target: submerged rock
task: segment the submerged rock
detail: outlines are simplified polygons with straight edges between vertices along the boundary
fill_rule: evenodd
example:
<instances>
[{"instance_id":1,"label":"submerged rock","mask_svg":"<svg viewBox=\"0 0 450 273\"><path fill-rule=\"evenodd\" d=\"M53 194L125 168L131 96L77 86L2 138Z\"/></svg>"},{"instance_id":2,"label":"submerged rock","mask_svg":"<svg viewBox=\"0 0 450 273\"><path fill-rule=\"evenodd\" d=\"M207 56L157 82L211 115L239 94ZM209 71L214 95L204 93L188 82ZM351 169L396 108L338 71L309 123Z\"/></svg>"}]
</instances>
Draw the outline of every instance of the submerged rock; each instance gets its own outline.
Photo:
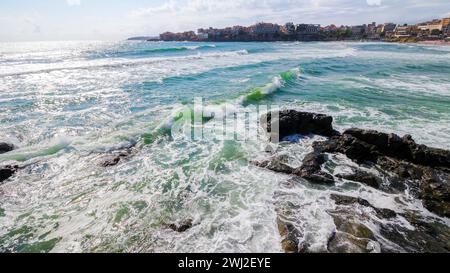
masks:
<instances>
[{"instance_id":1,"label":"submerged rock","mask_svg":"<svg viewBox=\"0 0 450 273\"><path fill-rule=\"evenodd\" d=\"M11 151L15 149L15 146L13 144L4 142L0 142L0 154L6 153Z\"/></svg>"},{"instance_id":2,"label":"submerged rock","mask_svg":"<svg viewBox=\"0 0 450 273\"><path fill-rule=\"evenodd\" d=\"M178 223L173 223L168 225L168 228L172 229L173 231L180 232L178 233L184 232L188 230L193 227L193 221L192 219L188 219Z\"/></svg>"},{"instance_id":3,"label":"submerged rock","mask_svg":"<svg viewBox=\"0 0 450 273\"><path fill-rule=\"evenodd\" d=\"M116 152L103 158L99 165L106 168L106 167L110 167L118 165L121 161L132 155L136 152L133 148L132 148L117 152Z\"/></svg>"},{"instance_id":4,"label":"submerged rock","mask_svg":"<svg viewBox=\"0 0 450 273\"><path fill-rule=\"evenodd\" d=\"M2 182L11 177L17 171L19 167L18 166L14 166L8 165L6 166L0 166L0 182Z\"/></svg>"},{"instance_id":5,"label":"submerged rock","mask_svg":"<svg viewBox=\"0 0 450 273\"><path fill-rule=\"evenodd\" d=\"M279 121L272 121L273 112L263 115L262 120L262 126L267 132L273 134L272 139L277 136L276 132L272 132L272 124L278 124L279 128L279 134L278 136L280 140L288 136L298 134L314 134L326 136L330 136L338 134L338 132L334 130L332 125L333 119L332 117L327 115L296 111L294 110L287 110L283 111L279 111Z\"/></svg>"}]
</instances>

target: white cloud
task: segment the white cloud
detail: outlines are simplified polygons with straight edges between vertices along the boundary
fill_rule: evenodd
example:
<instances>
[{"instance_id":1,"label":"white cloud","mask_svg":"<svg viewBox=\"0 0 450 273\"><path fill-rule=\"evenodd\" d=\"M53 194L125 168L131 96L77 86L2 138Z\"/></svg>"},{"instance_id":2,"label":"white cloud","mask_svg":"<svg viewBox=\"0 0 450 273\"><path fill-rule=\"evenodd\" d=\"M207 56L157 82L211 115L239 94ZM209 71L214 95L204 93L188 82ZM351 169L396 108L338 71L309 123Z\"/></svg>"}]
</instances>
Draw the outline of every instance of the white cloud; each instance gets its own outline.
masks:
<instances>
[{"instance_id":1,"label":"white cloud","mask_svg":"<svg viewBox=\"0 0 450 273\"><path fill-rule=\"evenodd\" d=\"M382 2L381 0L366 0L367 4L371 6L380 6Z\"/></svg>"},{"instance_id":2,"label":"white cloud","mask_svg":"<svg viewBox=\"0 0 450 273\"><path fill-rule=\"evenodd\" d=\"M81 0L66 0L67 5L72 6L77 6L81 5Z\"/></svg>"}]
</instances>

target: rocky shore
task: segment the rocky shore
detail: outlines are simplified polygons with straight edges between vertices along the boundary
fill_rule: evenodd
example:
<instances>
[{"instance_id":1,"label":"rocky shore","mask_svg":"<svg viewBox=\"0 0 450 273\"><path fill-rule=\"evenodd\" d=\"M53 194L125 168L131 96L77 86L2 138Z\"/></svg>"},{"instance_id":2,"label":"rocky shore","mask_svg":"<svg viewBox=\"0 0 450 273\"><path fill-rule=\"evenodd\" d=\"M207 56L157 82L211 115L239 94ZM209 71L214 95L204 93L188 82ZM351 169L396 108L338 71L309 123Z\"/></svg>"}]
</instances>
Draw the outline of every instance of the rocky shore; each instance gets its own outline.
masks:
<instances>
[{"instance_id":1,"label":"rocky shore","mask_svg":"<svg viewBox=\"0 0 450 273\"><path fill-rule=\"evenodd\" d=\"M305 157L300 167L294 169L286 163L284 157L275 157L267 161L254 163L259 166L274 171L292 175L294 183L309 183L330 187L341 181L350 181L364 185L389 194L407 193L421 201L424 207L432 213L442 217L450 217L450 151L433 148L417 144L410 135L402 136L369 130L353 128L340 133L333 129L331 116L287 110L279 113L280 139L293 134L314 134L328 137L323 141L318 141L313 144L313 151ZM335 203L335 209L326 212L334 219L336 230L329 238L327 252L450 252L450 227L436 218L427 219L411 211L400 213L384 208L378 208L361 198L332 193L329 200ZM301 231L280 215L278 223L280 233L283 239L282 245L286 252L309 252L309 247L300 243ZM352 173L334 174L325 171L323 167L332 155L344 155L358 166L352 169ZM269 134L273 137L273 133L267 124L271 124L271 112L261 120ZM388 219L400 217L409 227L398 224ZM374 227L379 231L375 236Z\"/></svg>"},{"instance_id":2,"label":"rocky shore","mask_svg":"<svg viewBox=\"0 0 450 273\"><path fill-rule=\"evenodd\" d=\"M288 183L309 183L330 194L325 201L334 205L325 211L333 221L334 231L328 234L326 248L317 249L301 238L306 236L287 216L306 214L300 206L277 207L277 218L278 229L282 238L281 245L286 253L323 252L337 253L406 252L450 252L450 226L447 220L450 216L450 151L425 146L416 143L411 135L401 136L370 130L353 128L340 132L333 128L333 118L327 115L289 110L279 112L279 120L272 121L272 112L262 116L262 124L271 139L289 140L292 135L320 135L322 140L313 143L309 154L304 157L299 167L291 167L282 156L271 157L270 160L250 162L259 167L292 176ZM402 210L398 211L378 206L360 196L350 195L336 190L335 185L344 182L357 183L389 195L409 195L418 200L431 217L412 210ZM139 152L135 145L122 150L100 155L98 165L104 168L111 168L127 160ZM324 166L332 161L332 156L343 156L353 162L350 172L329 172ZM165 224L166 228L178 232L187 232L193 225L191 218L177 223ZM21 167L8 165L0 167L0 183L11 178ZM0 143L0 154L15 150L14 144ZM270 125L279 124L279 132L273 132ZM287 146L294 148L299 143L291 142ZM278 199L275 192L274 199Z\"/></svg>"},{"instance_id":3,"label":"rocky shore","mask_svg":"<svg viewBox=\"0 0 450 273\"><path fill-rule=\"evenodd\" d=\"M13 166L9 165L3 166L0 165L0 182L2 182L7 179L9 178L17 171L18 167L19 166ZM15 148L15 146L13 144L5 142L0 142L0 154L6 153L14 150Z\"/></svg>"}]
</instances>

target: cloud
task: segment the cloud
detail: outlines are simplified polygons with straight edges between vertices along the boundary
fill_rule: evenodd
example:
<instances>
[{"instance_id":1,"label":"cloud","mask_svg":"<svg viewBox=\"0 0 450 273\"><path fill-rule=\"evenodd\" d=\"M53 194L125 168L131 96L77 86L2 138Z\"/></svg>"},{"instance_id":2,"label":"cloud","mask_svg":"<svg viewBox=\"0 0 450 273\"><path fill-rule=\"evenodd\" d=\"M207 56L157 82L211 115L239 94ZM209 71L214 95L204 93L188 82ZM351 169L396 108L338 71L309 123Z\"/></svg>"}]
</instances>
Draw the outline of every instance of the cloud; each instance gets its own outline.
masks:
<instances>
[{"instance_id":1,"label":"cloud","mask_svg":"<svg viewBox=\"0 0 450 273\"><path fill-rule=\"evenodd\" d=\"M380 6L382 2L382 0L366 0L367 4L370 6Z\"/></svg>"},{"instance_id":2,"label":"cloud","mask_svg":"<svg viewBox=\"0 0 450 273\"><path fill-rule=\"evenodd\" d=\"M81 4L81 0L66 0L67 5L70 6L80 6Z\"/></svg>"}]
</instances>

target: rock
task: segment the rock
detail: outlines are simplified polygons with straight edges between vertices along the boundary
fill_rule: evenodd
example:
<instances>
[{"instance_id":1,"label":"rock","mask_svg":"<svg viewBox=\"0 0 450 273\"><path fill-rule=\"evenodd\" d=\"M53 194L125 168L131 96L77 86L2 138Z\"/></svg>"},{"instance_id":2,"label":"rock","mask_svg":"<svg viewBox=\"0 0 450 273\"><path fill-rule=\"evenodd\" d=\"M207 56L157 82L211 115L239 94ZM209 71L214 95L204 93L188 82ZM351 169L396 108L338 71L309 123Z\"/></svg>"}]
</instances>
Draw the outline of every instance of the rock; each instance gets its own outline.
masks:
<instances>
[{"instance_id":1,"label":"rock","mask_svg":"<svg viewBox=\"0 0 450 273\"><path fill-rule=\"evenodd\" d=\"M359 198L341 195L333 194L331 194L330 197L335 203L337 205L342 205L347 206L353 204L359 204L367 207L371 207L370 203L367 200Z\"/></svg>"},{"instance_id":2,"label":"rock","mask_svg":"<svg viewBox=\"0 0 450 273\"><path fill-rule=\"evenodd\" d=\"M379 189L381 184L382 184L382 180L378 177L373 174L357 169L353 174L343 174L337 175L337 177L342 178L348 180L359 182L374 188Z\"/></svg>"},{"instance_id":3,"label":"rock","mask_svg":"<svg viewBox=\"0 0 450 273\"><path fill-rule=\"evenodd\" d=\"M278 217L277 221L279 232L282 238L282 242L281 242L283 250L287 253L298 253L300 252L299 245L299 239L300 235L298 230L294 227L294 225L288 222L284 221L279 218Z\"/></svg>"},{"instance_id":4,"label":"rock","mask_svg":"<svg viewBox=\"0 0 450 273\"><path fill-rule=\"evenodd\" d=\"M15 146L12 144L4 142L0 142L0 154L6 153L11 151L15 149Z\"/></svg>"},{"instance_id":5,"label":"rock","mask_svg":"<svg viewBox=\"0 0 450 273\"><path fill-rule=\"evenodd\" d=\"M109 155L101 161L99 165L103 167L110 167L115 166L120 163L120 161L132 155L135 151L135 150L131 148L118 152L114 153L111 155Z\"/></svg>"},{"instance_id":6,"label":"rock","mask_svg":"<svg viewBox=\"0 0 450 273\"><path fill-rule=\"evenodd\" d=\"M0 182L2 182L9 178L18 170L18 166L14 166L8 165L6 166L4 166L0 167Z\"/></svg>"},{"instance_id":7,"label":"rock","mask_svg":"<svg viewBox=\"0 0 450 273\"><path fill-rule=\"evenodd\" d=\"M450 218L450 174L437 170L427 169L424 174L422 181L420 185L421 191L421 196L424 207L433 212L441 216L448 217Z\"/></svg>"},{"instance_id":8,"label":"rock","mask_svg":"<svg viewBox=\"0 0 450 273\"><path fill-rule=\"evenodd\" d=\"M356 237L351 234L337 231L330 239L327 248L330 253L368 253L379 252L379 244L369 239L365 238L360 238Z\"/></svg>"},{"instance_id":9,"label":"rock","mask_svg":"<svg viewBox=\"0 0 450 273\"><path fill-rule=\"evenodd\" d=\"M280 139L293 134L317 134L330 137L326 140L313 143L314 152L306 156L299 168L293 169L282 161L276 159L269 162L260 163L259 166L267 168L274 171L293 174L313 183L317 183L330 185L334 183L334 177L321 169L327 158L326 153L343 154L358 164L365 164L365 167L371 167L376 169L379 175L375 175L358 169L352 174L346 175L338 175L337 177L361 183L388 193L400 194L406 190L413 196L422 199L424 207L440 216L450 217L450 151L425 146L417 144L410 135L401 136L376 131L353 128L347 130L342 134L334 130L332 124L333 119L329 116L311 113L300 112L293 110L280 111L278 121L280 129L279 135ZM394 217L395 213L391 211L374 208L378 216L385 218ZM273 135L270 124L273 112L263 116L263 125Z\"/></svg>"},{"instance_id":10,"label":"rock","mask_svg":"<svg viewBox=\"0 0 450 273\"><path fill-rule=\"evenodd\" d=\"M335 204L339 206L349 206L354 204L358 204L363 206L372 208L376 213L377 216L381 219L388 219L397 217L397 213L396 212L389 209L375 207L368 202L367 200L360 198L353 197L334 194L330 194L330 198L335 201Z\"/></svg>"},{"instance_id":11,"label":"rock","mask_svg":"<svg viewBox=\"0 0 450 273\"><path fill-rule=\"evenodd\" d=\"M443 170L436 168L426 167L386 157L380 157L377 162L377 164L386 170L396 175L403 180L403 184L408 186L409 190L412 194L414 196L421 199L424 207L440 216L450 217L450 173L445 170ZM391 183L392 188L397 186Z\"/></svg>"},{"instance_id":12,"label":"rock","mask_svg":"<svg viewBox=\"0 0 450 273\"><path fill-rule=\"evenodd\" d=\"M410 135L407 135L402 138L400 136L393 134L388 134L379 132L372 130L366 130L353 128L345 131L343 135L349 135L368 144L375 146L380 154L392 157L397 159L409 161L409 162L425 166L436 167L443 167L450 168L450 151L435 148L431 148L424 145L420 145L416 144Z\"/></svg>"},{"instance_id":13,"label":"rock","mask_svg":"<svg viewBox=\"0 0 450 273\"><path fill-rule=\"evenodd\" d=\"M280 140L288 136L298 134L314 134L326 136L330 136L335 135L340 133L334 130L332 126L333 118L330 116L319 114L304 112L300 112L293 110L285 110L279 112L279 118L278 122L274 120L274 124L279 124L279 132L278 136ZM262 116L262 126L266 129L268 133L272 133L275 137L277 132L272 132L272 120L273 112L271 112Z\"/></svg>"},{"instance_id":14,"label":"rock","mask_svg":"<svg viewBox=\"0 0 450 273\"><path fill-rule=\"evenodd\" d=\"M277 172L283 173L290 174L293 172L293 168L288 165L286 161L287 161L285 157L279 156L281 157L275 157L269 160L261 162L252 162L257 166L264 168Z\"/></svg>"},{"instance_id":15,"label":"rock","mask_svg":"<svg viewBox=\"0 0 450 273\"><path fill-rule=\"evenodd\" d=\"M302 166L294 170L292 173L303 178L313 183L326 184L334 184L334 180L332 175L326 173L321 170L321 166L326 162L326 156L325 154L313 152L307 155L302 162Z\"/></svg>"},{"instance_id":16,"label":"rock","mask_svg":"<svg viewBox=\"0 0 450 273\"><path fill-rule=\"evenodd\" d=\"M192 228L193 224L193 220L191 219L187 219L189 220L185 220L178 224L174 223L168 225L169 228L175 231L180 233L183 232L187 231L188 229Z\"/></svg>"},{"instance_id":17,"label":"rock","mask_svg":"<svg viewBox=\"0 0 450 273\"><path fill-rule=\"evenodd\" d=\"M108 158L103 160L100 164L103 167L109 167L117 165L120 162L121 158L120 156L111 156Z\"/></svg>"},{"instance_id":18,"label":"rock","mask_svg":"<svg viewBox=\"0 0 450 273\"><path fill-rule=\"evenodd\" d=\"M381 236L393 243L396 244L396 247L391 245L382 245L382 252L402 252L425 253L450 253L450 227L438 221L429 219L424 219L419 216L409 213L401 215L415 228L407 228L402 225L395 225L391 223L380 223L379 231Z\"/></svg>"},{"instance_id":19,"label":"rock","mask_svg":"<svg viewBox=\"0 0 450 273\"><path fill-rule=\"evenodd\" d=\"M340 153L344 154L349 158L359 163L363 163L367 161L374 161L378 158L379 154L377 150L376 146L367 143L358 139L347 134L339 136L332 136L328 141L315 142L313 146L316 152L327 153Z\"/></svg>"}]
</instances>

